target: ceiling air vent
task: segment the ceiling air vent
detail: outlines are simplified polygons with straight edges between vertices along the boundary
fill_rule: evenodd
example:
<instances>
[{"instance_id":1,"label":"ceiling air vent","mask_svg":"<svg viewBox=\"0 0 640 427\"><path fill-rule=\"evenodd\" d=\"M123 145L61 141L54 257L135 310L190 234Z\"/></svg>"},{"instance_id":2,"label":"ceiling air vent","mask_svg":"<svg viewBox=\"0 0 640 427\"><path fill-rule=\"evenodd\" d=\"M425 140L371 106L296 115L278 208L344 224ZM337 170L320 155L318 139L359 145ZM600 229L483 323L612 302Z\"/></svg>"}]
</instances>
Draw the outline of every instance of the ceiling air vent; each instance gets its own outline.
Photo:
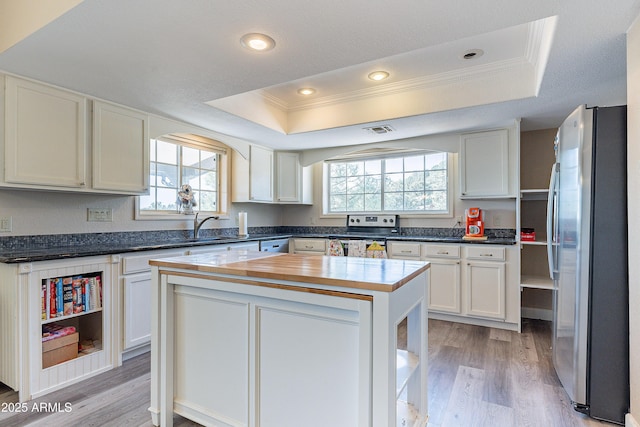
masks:
<instances>
[{"instance_id":1,"label":"ceiling air vent","mask_svg":"<svg viewBox=\"0 0 640 427\"><path fill-rule=\"evenodd\" d=\"M378 126L363 128L366 130L370 132L370 133L379 134L385 134L391 132L395 130L394 128L388 125L381 125L383 126Z\"/></svg>"}]
</instances>

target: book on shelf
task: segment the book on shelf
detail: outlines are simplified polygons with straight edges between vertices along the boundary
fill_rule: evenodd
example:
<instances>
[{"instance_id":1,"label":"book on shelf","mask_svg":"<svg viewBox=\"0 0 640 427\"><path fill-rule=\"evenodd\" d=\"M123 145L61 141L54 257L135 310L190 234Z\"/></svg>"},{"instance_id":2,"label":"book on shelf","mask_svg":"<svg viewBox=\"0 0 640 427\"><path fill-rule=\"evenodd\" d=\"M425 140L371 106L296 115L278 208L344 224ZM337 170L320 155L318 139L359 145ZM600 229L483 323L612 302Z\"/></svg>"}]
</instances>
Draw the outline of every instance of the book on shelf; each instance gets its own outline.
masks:
<instances>
[{"instance_id":1,"label":"book on shelf","mask_svg":"<svg viewBox=\"0 0 640 427\"><path fill-rule=\"evenodd\" d=\"M44 280L41 284L41 312L42 310L41 316L42 320L46 320L47 318L47 296L46 298L47 284Z\"/></svg>"},{"instance_id":2,"label":"book on shelf","mask_svg":"<svg viewBox=\"0 0 640 427\"><path fill-rule=\"evenodd\" d=\"M63 313L65 316L73 314L73 285L71 277L66 277L62 279L63 289Z\"/></svg>"},{"instance_id":3,"label":"book on shelf","mask_svg":"<svg viewBox=\"0 0 640 427\"><path fill-rule=\"evenodd\" d=\"M62 317L64 314L63 291L63 282L62 278L57 278L56 281L56 317Z\"/></svg>"},{"instance_id":4,"label":"book on shelf","mask_svg":"<svg viewBox=\"0 0 640 427\"><path fill-rule=\"evenodd\" d=\"M74 276L73 279L73 313L80 313L84 312L83 295L83 285L82 287L83 277L81 276Z\"/></svg>"},{"instance_id":5,"label":"book on shelf","mask_svg":"<svg viewBox=\"0 0 640 427\"><path fill-rule=\"evenodd\" d=\"M48 280L49 310L49 318L55 318L57 314L56 303L57 300L56 295L56 287L57 279L50 279Z\"/></svg>"}]
</instances>

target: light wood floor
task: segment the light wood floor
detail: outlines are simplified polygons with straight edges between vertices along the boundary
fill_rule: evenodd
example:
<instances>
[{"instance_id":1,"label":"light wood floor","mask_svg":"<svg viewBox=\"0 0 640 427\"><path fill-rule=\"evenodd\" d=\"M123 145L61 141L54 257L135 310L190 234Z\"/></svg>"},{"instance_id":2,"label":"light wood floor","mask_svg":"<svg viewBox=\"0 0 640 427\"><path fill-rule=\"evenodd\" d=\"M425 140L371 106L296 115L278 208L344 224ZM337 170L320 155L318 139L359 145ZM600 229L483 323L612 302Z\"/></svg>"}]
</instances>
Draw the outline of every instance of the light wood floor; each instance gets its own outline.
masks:
<instances>
[{"instance_id":1,"label":"light wood floor","mask_svg":"<svg viewBox=\"0 0 640 427\"><path fill-rule=\"evenodd\" d=\"M491 427L610 426L614 425L592 420L574 411L567 396L556 377L551 361L550 326L548 322L524 320L522 334L494 329L429 319L429 427L461 427L484 426ZM153 426L147 409L150 403L150 361L148 353L125 362L122 367L27 403L30 410L26 413L14 413L0 412L0 426L115 426ZM31 411L32 406L42 402L52 405L59 401L63 409L66 403L70 403L71 411L58 413ZM6 402L17 402L17 394L0 383L0 409L7 409ZM176 415L173 422L177 426L194 426L198 425ZM399 333L399 345L402 345L403 334Z\"/></svg>"}]
</instances>

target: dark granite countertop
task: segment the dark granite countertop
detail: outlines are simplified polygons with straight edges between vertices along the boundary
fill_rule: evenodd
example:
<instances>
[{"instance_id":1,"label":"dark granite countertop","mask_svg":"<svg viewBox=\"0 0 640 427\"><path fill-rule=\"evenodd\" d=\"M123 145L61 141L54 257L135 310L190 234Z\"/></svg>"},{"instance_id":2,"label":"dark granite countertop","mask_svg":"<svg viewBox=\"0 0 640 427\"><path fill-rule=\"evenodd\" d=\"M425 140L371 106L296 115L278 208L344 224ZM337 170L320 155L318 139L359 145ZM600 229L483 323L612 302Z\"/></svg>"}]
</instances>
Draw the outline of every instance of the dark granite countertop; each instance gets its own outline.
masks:
<instances>
[{"instance_id":1,"label":"dark granite countertop","mask_svg":"<svg viewBox=\"0 0 640 427\"><path fill-rule=\"evenodd\" d=\"M407 241L463 244L479 244L512 245L516 243L515 236L507 234L488 234L488 240L464 240L459 232L448 236L448 229L423 229L403 230L403 234L390 236L378 236L340 231L334 232L323 232L326 230L302 230L292 229L287 232L264 232L250 233L248 237L239 237L235 235L206 235L198 239L187 238L183 236L175 237L173 233L169 239L164 235L142 239L128 239L129 234L140 237L134 233L119 233L115 236L71 235L61 239L34 242L33 237L27 242L18 242L12 246L0 248L0 263L21 263L91 256L127 253L176 248L183 248L253 241L284 239L292 237L303 238L352 239Z\"/></svg>"},{"instance_id":2,"label":"dark granite countertop","mask_svg":"<svg viewBox=\"0 0 640 427\"><path fill-rule=\"evenodd\" d=\"M183 248L254 241L271 240L291 237L291 235L250 235L246 237L234 237L230 236L212 237L207 237L196 239L161 240L156 242L126 243L106 243L95 245L56 246L47 248L19 249L12 251L3 251L0 255L0 263L16 263L31 262L101 255L116 254L175 248Z\"/></svg>"}]
</instances>

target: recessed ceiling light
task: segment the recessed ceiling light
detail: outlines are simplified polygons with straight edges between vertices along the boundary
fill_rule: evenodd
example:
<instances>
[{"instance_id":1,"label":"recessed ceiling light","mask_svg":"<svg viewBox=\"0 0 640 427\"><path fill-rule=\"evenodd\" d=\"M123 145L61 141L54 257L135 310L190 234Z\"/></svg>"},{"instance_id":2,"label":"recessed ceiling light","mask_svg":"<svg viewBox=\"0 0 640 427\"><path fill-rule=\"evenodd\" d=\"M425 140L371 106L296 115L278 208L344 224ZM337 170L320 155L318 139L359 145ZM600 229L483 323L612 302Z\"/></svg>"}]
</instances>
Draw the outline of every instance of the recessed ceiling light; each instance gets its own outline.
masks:
<instances>
[{"instance_id":1,"label":"recessed ceiling light","mask_svg":"<svg viewBox=\"0 0 640 427\"><path fill-rule=\"evenodd\" d=\"M297 93L301 95L305 95L306 96L314 94L316 91L315 89L308 87L304 88L302 88L298 89Z\"/></svg>"},{"instance_id":2,"label":"recessed ceiling light","mask_svg":"<svg viewBox=\"0 0 640 427\"><path fill-rule=\"evenodd\" d=\"M466 60L473 59L481 57L484 53L484 51L480 49L471 49L469 50L464 52L461 56L461 58Z\"/></svg>"},{"instance_id":3,"label":"recessed ceiling light","mask_svg":"<svg viewBox=\"0 0 640 427\"><path fill-rule=\"evenodd\" d=\"M256 51L260 51L262 52L272 50L275 46L275 41L270 37L264 34L258 33L249 33L241 37L240 41L242 45L246 48Z\"/></svg>"},{"instance_id":4,"label":"recessed ceiling light","mask_svg":"<svg viewBox=\"0 0 640 427\"><path fill-rule=\"evenodd\" d=\"M385 71L375 71L369 74L368 73L368 78L372 80L377 81L383 80L389 77L389 73Z\"/></svg>"}]
</instances>

